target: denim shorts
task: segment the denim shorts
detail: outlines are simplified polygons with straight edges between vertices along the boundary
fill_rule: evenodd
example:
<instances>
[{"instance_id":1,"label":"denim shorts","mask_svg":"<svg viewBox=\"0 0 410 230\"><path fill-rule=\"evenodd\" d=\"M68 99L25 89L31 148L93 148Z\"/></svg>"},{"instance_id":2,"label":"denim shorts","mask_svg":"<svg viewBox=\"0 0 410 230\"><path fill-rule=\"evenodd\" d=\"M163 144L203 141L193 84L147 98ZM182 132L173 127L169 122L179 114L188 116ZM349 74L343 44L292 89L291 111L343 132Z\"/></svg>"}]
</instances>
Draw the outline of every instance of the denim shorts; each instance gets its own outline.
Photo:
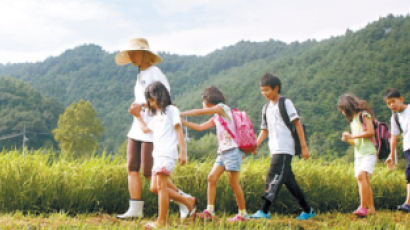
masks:
<instances>
[{"instance_id":1,"label":"denim shorts","mask_svg":"<svg viewBox=\"0 0 410 230\"><path fill-rule=\"evenodd\" d=\"M225 167L225 171L240 171L242 162L242 158L244 154L239 148L234 148L223 152L222 154L218 154L218 156L216 160L214 165Z\"/></svg>"}]
</instances>

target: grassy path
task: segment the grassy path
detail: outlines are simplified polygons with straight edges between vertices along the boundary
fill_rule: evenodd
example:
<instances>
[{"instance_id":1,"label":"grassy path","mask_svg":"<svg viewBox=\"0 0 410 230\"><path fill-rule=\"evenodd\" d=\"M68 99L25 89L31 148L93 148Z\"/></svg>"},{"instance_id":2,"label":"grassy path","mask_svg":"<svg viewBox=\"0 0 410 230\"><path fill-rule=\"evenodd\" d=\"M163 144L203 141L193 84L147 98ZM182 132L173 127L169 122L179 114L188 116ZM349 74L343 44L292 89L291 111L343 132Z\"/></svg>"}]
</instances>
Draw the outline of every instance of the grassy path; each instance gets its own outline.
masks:
<instances>
[{"instance_id":1,"label":"grassy path","mask_svg":"<svg viewBox=\"0 0 410 230\"><path fill-rule=\"evenodd\" d=\"M215 222L192 221L192 219L186 220L182 222L173 214L170 218L168 229L250 229L254 230L259 229L404 229L410 229L410 214L394 211L383 210L378 212L376 216L371 216L367 218L358 218L349 213L329 213L319 214L316 218L306 221L296 221L293 216L287 215L273 215L271 220L250 220L246 222L230 224L226 221L227 217L221 217ZM148 218L124 221L116 219L115 216L106 214L94 214L71 216L61 213L34 215L25 215L18 212L11 214L0 214L0 229L143 229L144 224L155 219L153 218Z\"/></svg>"}]
</instances>

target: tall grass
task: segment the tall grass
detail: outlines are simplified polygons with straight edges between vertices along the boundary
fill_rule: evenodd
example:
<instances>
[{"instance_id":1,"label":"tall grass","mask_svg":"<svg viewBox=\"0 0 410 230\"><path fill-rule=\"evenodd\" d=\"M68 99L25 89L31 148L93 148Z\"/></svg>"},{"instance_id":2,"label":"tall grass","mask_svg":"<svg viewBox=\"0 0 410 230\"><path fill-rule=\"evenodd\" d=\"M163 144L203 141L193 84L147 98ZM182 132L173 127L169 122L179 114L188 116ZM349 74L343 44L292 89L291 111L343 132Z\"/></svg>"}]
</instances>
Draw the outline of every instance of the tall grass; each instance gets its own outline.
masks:
<instances>
[{"instance_id":1,"label":"tall grass","mask_svg":"<svg viewBox=\"0 0 410 230\"><path fill-rule=\"evenodd\" d=\"M126 210L128 206L128 198L126 160L120 158L113 158L109 155L96 156L82 161L56 157L53 152L44 153L37 151L30 152L24 156L18 151L3 151L0 155L0 212L8 212L17 210L34 213L63 211L69 213L80 213L99 212L118 213ZM353 165L340 161L329 162L312 160L307 161L295 159L292 165L297 180L304 191L308 202L317 210L323 212L335 210L345 212L349 212L358 207L359 197L356 182L353 175ZM403 170L390 171L380 164L371 177L371 181L374 193L376 208L385 209L400 203L405 199L406 185ZM213 164L211 159L204 162L191 162L185 166L176 168L172 176L173 182L187 192L197 197L199 209L206 207L207 176ZM269 164L269 158L254 159L248 156L242 165L241 178L242 187L245 194L246 203L248 211L254 211L260 208L262 201L260 197L264 190L265 177ZM228 176L223 175L217 185L216 212L231 214L237 211L236 202L228 182ZM293 213L300 211L297 203L284 185L271 211ZM149 216L155 214L157 210L157 198L150 193L148 181L143 180L143 198L145 202L145 214Z\"/></svg>"}]
</instances>

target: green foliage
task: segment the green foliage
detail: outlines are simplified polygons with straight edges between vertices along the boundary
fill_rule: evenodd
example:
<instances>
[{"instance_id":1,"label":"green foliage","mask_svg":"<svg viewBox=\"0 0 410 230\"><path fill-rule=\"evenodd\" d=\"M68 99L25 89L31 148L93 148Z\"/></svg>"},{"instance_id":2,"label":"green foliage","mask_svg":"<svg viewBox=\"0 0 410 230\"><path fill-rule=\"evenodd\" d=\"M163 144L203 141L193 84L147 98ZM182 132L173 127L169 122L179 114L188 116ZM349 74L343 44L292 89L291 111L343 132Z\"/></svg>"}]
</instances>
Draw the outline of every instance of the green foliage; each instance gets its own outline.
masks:
<instances>
[{"instance_id":1,"label":"green foliage","mask_svg":"<svg viewBox=\"0 0 410 230\"><path fill-rule=\"evenodd\" d=\"M26 129L26 135L28 139L26 143L29 148L51 147L55 145L55 142L51 133L51 130L55 128L58 119L58 115L63 111L63 106L55 100L51 99L45 98L35 89L29 84L11 77L0 77L0 138L14 134L22 134L24 125ZM21 146L22 140L22 135L20 135L13 138L0 140L0 149L4 148L8 149Z\"/></svg>"},{"instance_id":2,"label":"green foliage","mask_svg":"<svg viewBox=\"0 0 410 230\"><path fill-rule=\"evenodd\" d=\"M117 158L104 154L81 160L71 160L57 156L52 152L44 152L40 151L31 152L23 156L20 151L0 152L0 212L8 212L18 210L34 213L64 211L71 214L97 212L119 213L124 211L128 206L127 171L125 158ZM350 212L359 206L359 198L357 183L353 175L353 164L341 160L329 162L310 160L306 161L295 159L292 165L297 180L304 192L308 201L316 211L323 212L333 211ZM403 169L390 171L381 163L370 178L377 209L387 209L399 204L405 199L406 185ZM171 177L174 183L179 187L198 198L198 209L206 208L207 176L212 167L214 160L208 160L204 162L191 161L185 166L176 168ZM261 207L262 201L260 197L264 190L266 173L269 165L269 158L254 159L249 155L244 161L241 172L241 183L245 197L248 212L254 212ZM216 208L219 215L223 213L230 215L237 212L236 202L228 181L226 172L217 183ZM284 186L272 208L277 213L296 213L300 211L299 205ZM142 196L145 202L145 216L151 216L157 213L157 199L149 190L148 180L143 180ZM172 210L177 207L172 205Z\"/></svg>"},{"instance_id":3,"label":"green foliage","mask_svg":"<svg viewBox=\"0 0 410 230\"><path fill-rule=\"evenodd\" d=\"M258 82L265 72L271 72L279 76L283 84L283 94L293 100L307 127L307 135L311 138L310 150L316 154L330 158L344 156L349 147L339 141L340 135L347 127L347 122L336 110L337 97L346 92L354 93L368 101L379 120L389 121L390 113L382 99L385 88L394 87L399 89L407 101L410 100L410 84L408 80L410 61L410 16L388 16L369 24L364 28L354 32L348 29L345 35L324 40L319 42L312 40L287 44L279 41L254 42L242 41L205 56L185 56L162 53L163 61L159 66L169 79L174 103L182 110L201 107L201 93L206 86L215 85L223 91L227 99L227 104L247 111L257 130L261 119L261 109L266 100L260 95ZM95 45L84 45L65 52L57 57L52 57L40 63L33 63L0 65L0 75L10 75L31 83L45 96L56 98L67 105L82 99L91 101L98 113L106 130L103 136L103 148L111 151L117 149L126 138L126 134L130 126L132 118L126 110L133 99L133 89L136 79L137 69L131 65L123 67L116 66L114 62L115 53L108 53ZM205 134L193 132L193 136L197 139Z\"/></svg>"},{"instance_id":4,"label":"green foliage","mask_svg":"<svg viewBox=\"0 0 410 230\"><path fill-rule=\"evenodd\" d=\"M96 151L98 148L98 141L101 137L103 132L103 127L100 119L89 101L80 100L78 103L74 103L66 108L65 112L60 116L57 124L57 128L53 130L55 140L59 142L60 149L65 153L74 153L74 156L78 157Z\"/></svg>"}]
</instances>

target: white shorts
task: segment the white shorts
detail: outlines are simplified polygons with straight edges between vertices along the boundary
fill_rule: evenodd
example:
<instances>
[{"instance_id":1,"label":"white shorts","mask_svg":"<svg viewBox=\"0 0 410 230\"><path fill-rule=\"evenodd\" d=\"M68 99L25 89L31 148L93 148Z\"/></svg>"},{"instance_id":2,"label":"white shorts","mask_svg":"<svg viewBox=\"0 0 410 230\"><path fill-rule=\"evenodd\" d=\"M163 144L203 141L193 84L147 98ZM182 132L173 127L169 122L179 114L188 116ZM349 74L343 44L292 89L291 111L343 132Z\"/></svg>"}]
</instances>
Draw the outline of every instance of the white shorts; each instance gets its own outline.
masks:
<instances>
[{"instance_id":1,"label":"white shorts","mask_svg":"<svg viewBox=\"0 0 410 230\"><path fill-rule=\"evenodd\" d=\"M377 160L377 155L367 155L365 156L355 157L354 164L355 173L355 177L357 177L358 176L360 172L364 171L368 173L368 174L372 174L373 171L375 167Z\"/></svg>"},{"instance_id":2,"label":"white shorts","mask_svg":"<svg viewBox=\"0 0 410 230\"><path fill-rule=\"evenodd\" d=\"M154 157L154 161L152 170L152 174L155 175L160 174L170 176L171 173L174 169L176 165L176 159L171 158L167 157Z\"/></svg>"}]
</instances>

